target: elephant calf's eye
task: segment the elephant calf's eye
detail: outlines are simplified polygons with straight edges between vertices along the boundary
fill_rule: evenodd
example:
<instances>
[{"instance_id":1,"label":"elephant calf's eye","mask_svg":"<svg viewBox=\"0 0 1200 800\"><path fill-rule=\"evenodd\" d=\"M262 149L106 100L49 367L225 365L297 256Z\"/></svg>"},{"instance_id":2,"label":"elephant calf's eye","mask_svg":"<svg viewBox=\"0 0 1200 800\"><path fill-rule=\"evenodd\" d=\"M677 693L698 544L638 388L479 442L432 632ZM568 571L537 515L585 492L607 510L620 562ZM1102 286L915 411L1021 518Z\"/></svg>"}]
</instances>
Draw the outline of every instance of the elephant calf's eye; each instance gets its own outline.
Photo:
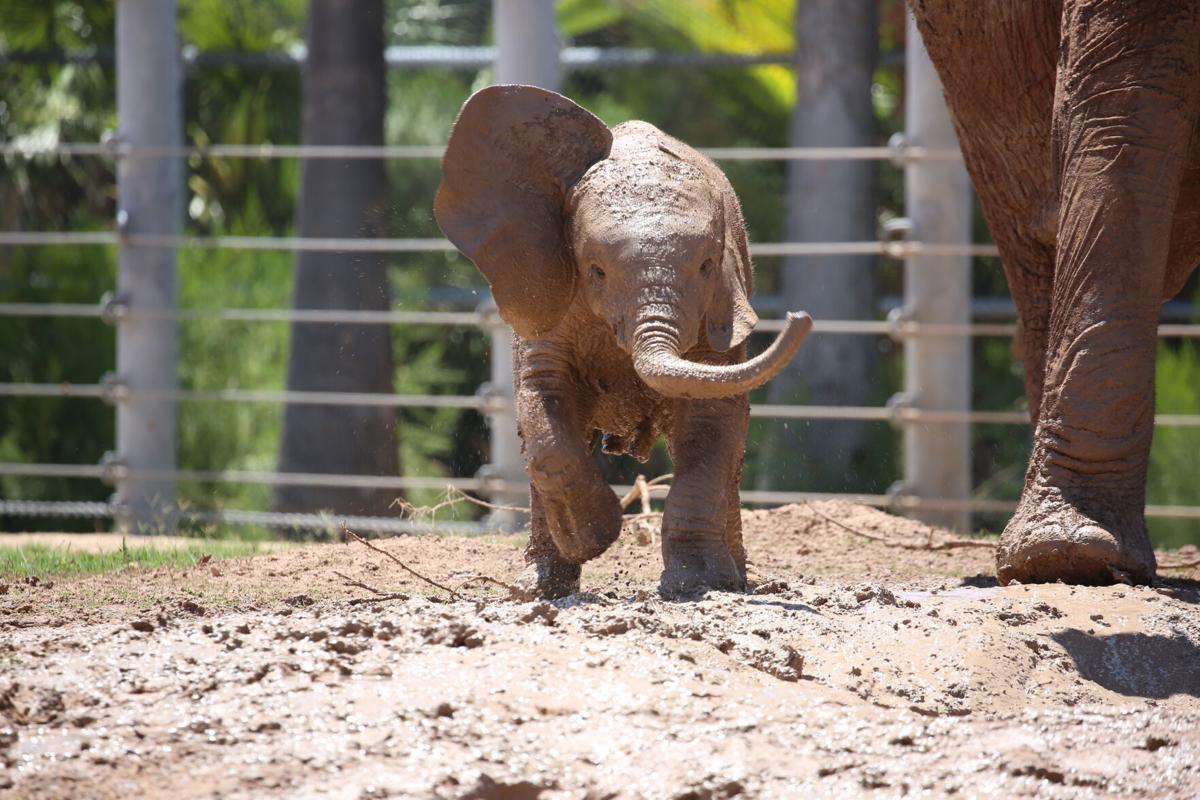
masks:
<instances>
[{"instance_id":1,"label":"elephant calf's eye","mask_svg":"<svg viewBox=\"0 0 1200 800\"><path fill-rule=\"evenodd\" d=\"M594 281L603 281L605 277L605 273L603 269L595 264L591 264L589 272L589 277Z\"/></svg>"},{"instance_id":2,"label":"elephant calf's eye","mask_svg":"<svg viewBox=\"0 0 1200 800\"><path fill-rule=\"evenodd\" d=\"M700 265L700 274L703 276L708 276L712 271L713 267L713 263L712 259L707 259Z\"/></svg>"}]
</instances>

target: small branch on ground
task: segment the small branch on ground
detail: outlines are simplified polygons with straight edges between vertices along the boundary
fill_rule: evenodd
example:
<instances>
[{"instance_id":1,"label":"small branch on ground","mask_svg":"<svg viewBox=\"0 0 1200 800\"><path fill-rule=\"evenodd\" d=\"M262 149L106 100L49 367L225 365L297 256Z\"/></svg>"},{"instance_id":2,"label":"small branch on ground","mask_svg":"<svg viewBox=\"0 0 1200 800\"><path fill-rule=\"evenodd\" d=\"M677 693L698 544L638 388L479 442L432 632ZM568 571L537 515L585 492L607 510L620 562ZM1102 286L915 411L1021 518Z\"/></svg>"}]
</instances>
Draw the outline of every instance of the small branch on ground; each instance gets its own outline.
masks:
<instances>
[{"instance_id":1,"label":"small branch on ground","mask_svg":"<svg viewBox=\"0 0 1200 800\"><path fill-rule=\"evenodd\" d=\"M341 528L343 535L386 557L395 563L408 573L422 581L448 594L456 600L462 600L466 599L456 591L425 576L408 566L396 556L378 547L349 529L343 521Z\"/></svg>"},{"instance_id":2,"label":"small branch on ground","mask_svg":"<svg viewBox=\"0 0 1200 800\"><path fill-rule=\"evenodd\" d=\"M355 587L364 589L378 596L384 596L396 593L391 593L383 591L362 582L354 579L338 571L333 571L335 575L343 579L347 584Z\"/></svg>"},{"instance_id":3,"label":"small branch on ground","mask_svg":"<svg viewBox=\"0 0 1200 800\"><path fill-rule=\"evenodd\" d=\"M526 602L534 599L533 594L529 591L488 576L480 574L476 574L467 578L458 585L457 589L461 590L467 586L474 583L486 583L494 585L504 589L509 593L509 599L522 602Z\"/></svg>"},{"instance_id":4,"label":"small branch on ground","mask_svg":"<svg viewBox=\"0 0 1200 800\"><path fill-rule=\"evenodd\" d=\"M346 601L350 605L358 605L362 604L384 602L394 600L406 600L410 598L409 594L401 593L392 593L375 596L352 598Z\"/></svg>"},{"instance_id":5,"label":"small branch on ground","mask_svg":"<svg viewBox=\"0 0 1200 800\"><path fill-rule=\"evenodd\" d=\"M909 550L930 551L945 550L959 548L981 548L994 549L995 544L991 542L966 539L950 539L934 544L931 527L931 535L927 543L918 545L894 540L887 537L871 533L849 526L817 509L810 501L804 500L802 502L814 515L847 532L866 539L878 542L886 546Z\"/></svg>"}]
</instances>

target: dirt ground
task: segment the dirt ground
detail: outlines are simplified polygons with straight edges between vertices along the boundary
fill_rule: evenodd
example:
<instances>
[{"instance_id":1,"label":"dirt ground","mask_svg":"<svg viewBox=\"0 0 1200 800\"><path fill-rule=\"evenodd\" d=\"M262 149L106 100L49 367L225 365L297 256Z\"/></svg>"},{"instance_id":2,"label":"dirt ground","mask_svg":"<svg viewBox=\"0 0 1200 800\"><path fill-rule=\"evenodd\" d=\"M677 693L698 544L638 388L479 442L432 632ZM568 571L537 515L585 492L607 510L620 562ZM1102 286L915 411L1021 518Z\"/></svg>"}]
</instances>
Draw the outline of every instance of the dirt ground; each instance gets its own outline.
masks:
<instances>
[{"instance_id":1,"label":"dirt ground","mask_svg":"<svg viewBox=\"0 0 1200 800\"><path fill-rule=\"evenodd\" d=\"M464 800L878 796L1200 797L1200 572L1174 571L1156 587L1079 588L1061 585L995 587L989 546L967 546L917 523L842 502L744 513L755 593L713 594L692 602L665 602L654 592L660 564L654 523L633 524L609 554L584 568L584 591L553 604L515 600L495 584L467 583L456 601L358 544L326 545L180 569L135 570L56 583L21 581L0 586L0 798L228 797L453 798ZM413 537L384 541L382 547L422 574L454 588L480 573L510 583L521 574L520 540ZM352 581L397 595L376 601Z\"/></svg>"}]
</instances>

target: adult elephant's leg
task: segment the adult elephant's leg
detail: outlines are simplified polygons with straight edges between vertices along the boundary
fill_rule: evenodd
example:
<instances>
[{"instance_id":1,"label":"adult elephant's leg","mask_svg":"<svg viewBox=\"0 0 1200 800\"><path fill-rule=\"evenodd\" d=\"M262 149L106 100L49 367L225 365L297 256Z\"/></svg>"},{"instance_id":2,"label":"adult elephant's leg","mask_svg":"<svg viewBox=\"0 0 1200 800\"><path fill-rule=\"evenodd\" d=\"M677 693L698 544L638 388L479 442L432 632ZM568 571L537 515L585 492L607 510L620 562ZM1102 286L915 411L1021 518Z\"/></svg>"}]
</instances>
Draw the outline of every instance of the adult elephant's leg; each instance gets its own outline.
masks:
<instances>
[{"instance_id":1,"label":"adult elephant's leg","mask_svg":"<svg viewBox=\"0 0 1200 800\"><path fill-rule=\"evenodd\" d=\"M1050 135L1060 34L1061 0L910 0L910 5L925 45L942 81L966 164L994 240L999 248L1009 286L1020 316L1021 336L1016 355L1023 359L1028 405L1036 421L1043 383L1054 268L1057 202Z\"/></svg>"},{"instance_id":2,"label":"adult elephant's leg","mask_svg":"<svg viewBox=\"0 0 1200 800\"><path fill-rule=\"evenodd\" d=\"M545 596L560 596L577 589L580 564L601 554L619 535L622 519L618 498L604 480L589 451L590 417L595 395L575 376L569 350L548 342L524 342L516 359L518 380L517 401L518 425L524 444L531 485L531 537L525 555L536 571L538 591Z\"/></svg>"},{"instance_id":3,"label":"adult elephant's leg","mask_svg":"<svg viewBox=\"0 0 1200 800\"><path fill-rule=\"evenodd\" d=\"M1157 311L1163 290L1172 220L1197 111L1196 79L1200 72L1200 1L1135 4L1114 0L1069 0L1064 7L1061 54L1055 104L1054 134L1060 190L1057 252L1043 397L1026 484L1018 510L1004 532L998 554L999 580L1105 582L1121 579L1146 582L1154 575L1155 563L1144 521L1145 480L1153 423L1154 360Z\"/></svg>"},{"instance_id":4,"label":"adult elephant's leg","mask_svg":"<svg viewBox=\"0 0 1200 800\"><path fill-rule=\"evenodd\" d=\"M738 503L738 482L743 462L750 404L745 396L717 400L680 401L667 439L673 463L674 477L663 515L662 540L664 566L659 589L665 596L689 596L708 589L739 591L745 590L745 552L741 541L740 516L736 528L731 528L731 515Z\"/></svg>"}]
</instances>

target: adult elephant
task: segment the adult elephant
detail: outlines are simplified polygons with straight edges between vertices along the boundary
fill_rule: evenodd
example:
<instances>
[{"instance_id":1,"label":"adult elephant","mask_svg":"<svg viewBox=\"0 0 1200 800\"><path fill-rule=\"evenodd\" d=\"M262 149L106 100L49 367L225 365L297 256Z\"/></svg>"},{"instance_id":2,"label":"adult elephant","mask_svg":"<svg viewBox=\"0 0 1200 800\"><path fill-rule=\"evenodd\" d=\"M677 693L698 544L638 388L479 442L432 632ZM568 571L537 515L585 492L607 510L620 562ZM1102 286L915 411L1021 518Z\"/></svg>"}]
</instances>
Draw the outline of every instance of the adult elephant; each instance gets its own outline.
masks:
<instances>
[{"instance_id":1,"label":"adult elephant","mask_svg":"<svg viewBox=\"0 0 1200 800\"><path fill-rule=\"evenodd\" d=\"M1002 535L997 561L999 581L1149 582L1156 564L1144 521L1145 485L1154 414L1154 363L1159 305L1178 292L1200 258L1200 0L910 0L911 10L944 86L967 166L999 250L1020 317L1026 388L1035 429L1032 454L1019 507Z\"/></svg>"}]
</instances>

